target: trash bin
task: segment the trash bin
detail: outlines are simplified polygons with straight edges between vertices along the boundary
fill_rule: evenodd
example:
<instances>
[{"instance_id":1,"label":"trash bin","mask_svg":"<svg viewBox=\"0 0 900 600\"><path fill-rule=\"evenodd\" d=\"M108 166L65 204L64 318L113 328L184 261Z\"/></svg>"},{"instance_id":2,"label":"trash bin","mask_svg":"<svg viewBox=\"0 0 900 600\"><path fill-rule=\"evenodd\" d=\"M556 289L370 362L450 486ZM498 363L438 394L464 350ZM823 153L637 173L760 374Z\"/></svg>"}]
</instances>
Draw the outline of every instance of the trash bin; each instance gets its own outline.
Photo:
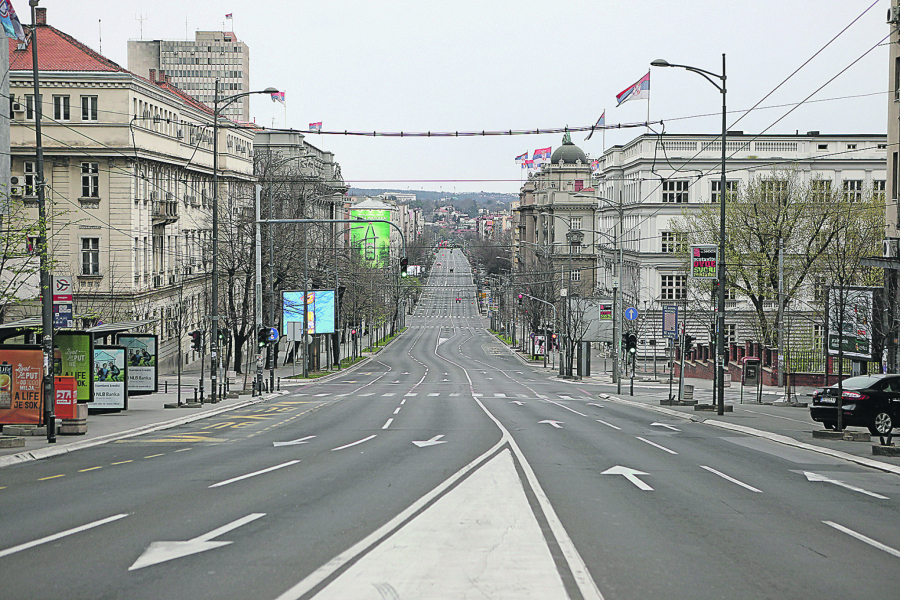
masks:
<instances>
[{"instance_id":1,"label":"trash bin","mask_svg":"<svg viewBox=\"0 0 900 600\"><path fill-rule=\"evenodd\" d=\"M683 387L683 401L692 401L693 399L694 385L685 383Z\"/></svg>"}]
</instances>

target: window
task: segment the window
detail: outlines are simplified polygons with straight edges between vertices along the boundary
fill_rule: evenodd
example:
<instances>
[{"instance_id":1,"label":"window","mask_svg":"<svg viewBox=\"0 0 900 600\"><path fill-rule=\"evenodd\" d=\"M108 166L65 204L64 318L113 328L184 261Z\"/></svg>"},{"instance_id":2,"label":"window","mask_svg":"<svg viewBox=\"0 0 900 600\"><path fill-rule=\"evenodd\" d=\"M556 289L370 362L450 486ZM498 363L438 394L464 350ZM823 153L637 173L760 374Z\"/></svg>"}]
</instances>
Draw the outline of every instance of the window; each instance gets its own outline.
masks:
<instances>
[{"instance_id":1,"label":"window","mask_svg":"<svg viewBox=\"0 0 900 600\"><path fill-rule=\"evenodd\" d=\"M737 343L736 324L725 324L725 344L732 344Z\"/></svg>"},{"instance_id":2,"label":"window","mask_svg":"<svg viewBox=\"0 0 900 600\"><path fill-rule=\"evenodd\" d=\"M895 100L900 100L900 57L895 58L895 73L894 90Z\"/></svg>"},{"instance_id":3,"label":"window","mask_svg":"<svg viewBox=\"0 0 900 600\"><path fill-rule=\"evenodd\" d=\"M663 196L662 201L665 203L686 203L688 199L687 191L688 189L688 180L663 180Z\"/></svg>"},{"instance_id":4,"label":"window","mask_svg":"<svg viewBox=\"0 0 900 600\"><path fill-rule=\"evenodd\" d=\"M582 225L582 218L580 217L572 217L570 220L570 228L573 230L577 230L581 229Z\"/></svg>"},{"instance_id":5,"label":"window","mask_svg":"<svg viewBox=\"0 0 900 600\"><path fill-rule=\"evenodd\" d=\"M763 199L765 202L786 204L787 196L788 192L787 187L787 181L779 179L770 179L761 182L760 190Z\"/></svg>"},{"instance_id":6,"label":"window","mask_svg":"<svg viewBox=\"0 0 900 600\"><path fill-rule=\"evenodd\" d=\"M828 149L828 144L826 143L821 143L817 144L817 150L822 151L827 151Z\"/></svg>"},{"instance_id":7,"label":"window","mask_svg":"<svg viewBox=\"0 0 900 600\"><path fill-rule=\"evenodd\" d=\"M40 240L39 236L27 236L26 243L26 253L33 256L38 255L39 249L38 251Z\"/></svg>"},{"instance_id":8,"label":"window","mask_svg":"<svg viewBox=\"0 0 900 600\"><path fill-rule=\"evenodd\" d=\"M682 253L686 252L686 238L685 234L663 231L661 234L661 252L666 253Z\"/></svg>"},{"instance_id":9,"label":"window","mask_svg":"<svg viewBox=\"0 0 900 600\"><path fill-rule=\"evenodd\" d=\"M886 180L873 180L873 199L880 202L884 202L885 198L886 184Z\"/></svg>"},{"instance_id":10,"label":"window","mask_svg":"<svg viewBox=\"0 0 900 600\"><path fill-rule=\"evenodd\" d=\"M578 192L579 191L583 190L584 188L583 180L575 180L574 183L574 191Z\"/></svg>"},{"instance_id":11,"label":"window","mask_svg":"<svg viewBox=\"0 0 900 600\"><path fill-rule=\"evenodd\" d=\"M721 180L711 180L711 202L716 204L719 200L719 197L721 185ZM726 193L727 197L732 197L737 194L739 181L735 180L726 180Z\"/></svg>"},{"instance_id":12,"label":"window","mask_svg":"<svg viewBox=\"0 0 900 600\"><path fill-rule=\"evenodd\" d=\"M661 300L681 300L686 298L686 275L661 275Z\"/></svg>"},{"instance_id":13,"label":"window","mask_svg":"<svg viewBox=\"0 0 900 600\"><path fill-rule=\"evenodd\" d=\"M843 192L844 200L848 202L858 202L862 200L863 196L863 180L845 180L843 183Z\"/></svg>"},{"instance_id":14,"label":"window","mask_svg":"<svg viewBox=\"0 0 900 600\"><path fill-rule=\"evenodd\" d=\"M573 254L581 254L582 248L582 244L580 243L574 243L570 245L570 253Z\"/></svg>"},{"instance_id":15,"label":"window","mask_svg":"<svg viewBox=\"0 0 900 600\"><path fill-rule=\"evenodd\" d=\"M99 163L86 162L81 164L82 197L87 198L99 198Z\"/></svg>"},{"instance_id":16,"label":"window","mask_svg":"<svg viewBox=\"0 0 900 600\"><path fill-rule=\"evenodd\" d=\"M36 109L33 95L25 95L26 107L26 120L35 120L35 113ZM42 102L42 95L38 97L39 103Z\"/></svg>"},{"instance_id":17,"label":"window","mask_svg":"<svg viewBox=\"0 0 900 600\"><path fill-rule=\"evenodd\" d=\"M857 144L853 143L848 143L847 145L847 149L850 150L857 150Z\"/></svg>"},{"instance_id":18,"label":"window","mask_svg":"<svg viewBox=\"0 0 900 600\"><path fill-rule=\"evenodd\" d=\"M26 161L24 164L24 196L36 196L37 184L37 180L36 163L32 161Z\"/></svg>"},{"instance_id":19,"label":"window","mask_svg":"<svg viewBox=\"0 0 900 600\"><path fill-rule=\"evenodd\" d=\"M812 331L812 344L813 348L821 350L823 348L824 336L824 326L820 324L813 324Z\"/></svg>"},{"instance_id":20,"label":"window","mask_svg":"<svg viewBox=\"0 0 900 600\"><path fill-rule=\"evenodd\" d=\"M579 269L575 269L570 272L570 280L573 281L581 281L581 270Z\"/></svg>"},{"instance_id":21,"label":"window","mask_svg":"<svg viewBox=\"0 0 900 600\"><path fill-rule=\"evenodd\" d=\"M98 96L81 96L82 121L98 121Z\"/></svg>"},{"instance_id":22,"label":"window","mask_svg":"<svg viewBox=\"0 0 900 600\"><path fill-rule=\"evenodd\" d=\"M68 121L70 118L70 97L67 95L53 95L54 119L58 121Z\"/></svg>"},{"instance_id":23,"label":"window","mask_svg":"<svg viewBox=\"0 0 900 600\"><path fill-rule=\"evenodd\" d=\"M100 255L99 250L99 238L82 238L81 251L81 275L100 275L99 262Z\"/></svg>"},{"instance_id":24,"label":"window","mask_svg":"<svg viewBox=\"0 0 900 600\"><path fill-rule=\"evenodd\" d=\"M823 179L818 179L810 181L811 200L815 202L825 202L830 199L831 191L831 180Z\"/></svg>"}]
</instances>

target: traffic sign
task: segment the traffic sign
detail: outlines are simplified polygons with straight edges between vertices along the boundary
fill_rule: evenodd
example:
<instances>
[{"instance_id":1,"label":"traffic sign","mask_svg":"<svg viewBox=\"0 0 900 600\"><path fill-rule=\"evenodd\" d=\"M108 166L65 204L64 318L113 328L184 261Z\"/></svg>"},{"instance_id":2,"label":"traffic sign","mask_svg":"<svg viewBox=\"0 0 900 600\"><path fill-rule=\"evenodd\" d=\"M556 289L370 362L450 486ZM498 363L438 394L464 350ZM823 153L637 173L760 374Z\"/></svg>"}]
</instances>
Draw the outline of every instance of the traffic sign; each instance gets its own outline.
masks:
<instances>
[{"instance_id":1,"label":"traffic sign","mask_svg":"<svg viewBox=\"0 0 900 600\"><path fill-rule=\"evenodd\" d=\"M269 342L276 342L279 338L279 334L277 329L273 327L271 328L270 329L270 333L268 339Z\"/></svg>"},{"instance_id":2,"label":"traffic sign","mask_svg":"<svg viewBox=\"0 0 900 600\"><path fill-rule=\"evenodd\" d=\"M638 316L638 311L635 307L630 307L625 309L624 314L625 318L630 321L635 320Z\"/></svg>"}]
</instances>

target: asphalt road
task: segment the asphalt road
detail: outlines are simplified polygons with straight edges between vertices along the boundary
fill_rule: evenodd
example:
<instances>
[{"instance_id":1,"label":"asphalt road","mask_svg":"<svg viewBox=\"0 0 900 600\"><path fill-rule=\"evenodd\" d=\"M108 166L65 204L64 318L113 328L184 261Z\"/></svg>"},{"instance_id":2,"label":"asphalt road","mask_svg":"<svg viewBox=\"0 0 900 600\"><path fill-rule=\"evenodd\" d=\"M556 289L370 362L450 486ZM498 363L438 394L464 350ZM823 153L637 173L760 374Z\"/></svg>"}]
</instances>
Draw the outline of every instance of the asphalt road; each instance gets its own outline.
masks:
<instances>
[{"instance_id":1,"label":"asphalt road","mask_svg":"<svg viewBox=\"0 0 900 600\"><path fill-rule=\"evenodd\" d=\"M0 595L4 598L214 598L219 599L382 598L688 598L897 598L900 588L900 478L833 458L619 403L594 389L557 380L522 363L488 332L477 314L471 273L460 251L443 250L407 331L362 367L262 403L176 428L0 470Z\"/></svg>"}]
</instances>

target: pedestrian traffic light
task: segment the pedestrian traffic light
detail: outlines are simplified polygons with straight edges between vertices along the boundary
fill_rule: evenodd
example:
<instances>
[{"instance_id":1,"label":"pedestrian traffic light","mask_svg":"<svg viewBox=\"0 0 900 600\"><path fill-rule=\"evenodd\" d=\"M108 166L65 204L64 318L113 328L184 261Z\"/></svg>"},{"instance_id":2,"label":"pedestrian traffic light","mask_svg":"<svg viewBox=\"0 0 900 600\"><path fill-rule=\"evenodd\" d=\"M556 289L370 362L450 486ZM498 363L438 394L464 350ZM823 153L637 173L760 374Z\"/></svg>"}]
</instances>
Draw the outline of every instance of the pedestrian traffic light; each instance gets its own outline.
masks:
<instances>
[{"instance_id":1,"label":"pedestrian traffic light","mask_svg":"<svg viewBox=\"0 0 900 600\"><path fill-rule=\"evenodd\" d=\"M628 333L626 339L626 349L629 354L632 355L636 354L637 348L637 336L633 333Z\"/></svg>"},{"instance_id":2,"label":"pedestrian traffic light","mask_svg":"<svg viewBox=\"0 0 900 600\"><path fill-rule=\"evenodd\" d=\"M269 335L270 337L270 328L264 327L260 327L258 330L258 337L257 335L258 346L261 348L265 347L268 343Z\"/></svg>"},{"instance_id":3,"label":"pedestrian traffic light","mask_svg":"<svg viewBox=\"0 0 900 600\"><path fill-rule=\"evenodd\" d=\"M199 330L193 330L190 334L192 341L192 349L198 352L202 350L202 332Z\"/></svg>"},{"instance_id":4,"label":"pedestrian traffic light","mask_svg":"<svg viewBox=\"0 0 900 600\"><path fill-rule=\"evenodd\" d=\"M685 333L684 338L684 349L685 355L692 350L694 339L691 335Z\"/></svg>"},{"instance_id":5,"label":"pedestrian traffic light","mask_svg":"<svg viewBox=\"0 0 900 600\"><path fill-rule=\"evenodd\" d=\"M400 260L400 276L405 278L406 276L407 278L408 258L403 256Z\"/></svg>"}]
</instances>

